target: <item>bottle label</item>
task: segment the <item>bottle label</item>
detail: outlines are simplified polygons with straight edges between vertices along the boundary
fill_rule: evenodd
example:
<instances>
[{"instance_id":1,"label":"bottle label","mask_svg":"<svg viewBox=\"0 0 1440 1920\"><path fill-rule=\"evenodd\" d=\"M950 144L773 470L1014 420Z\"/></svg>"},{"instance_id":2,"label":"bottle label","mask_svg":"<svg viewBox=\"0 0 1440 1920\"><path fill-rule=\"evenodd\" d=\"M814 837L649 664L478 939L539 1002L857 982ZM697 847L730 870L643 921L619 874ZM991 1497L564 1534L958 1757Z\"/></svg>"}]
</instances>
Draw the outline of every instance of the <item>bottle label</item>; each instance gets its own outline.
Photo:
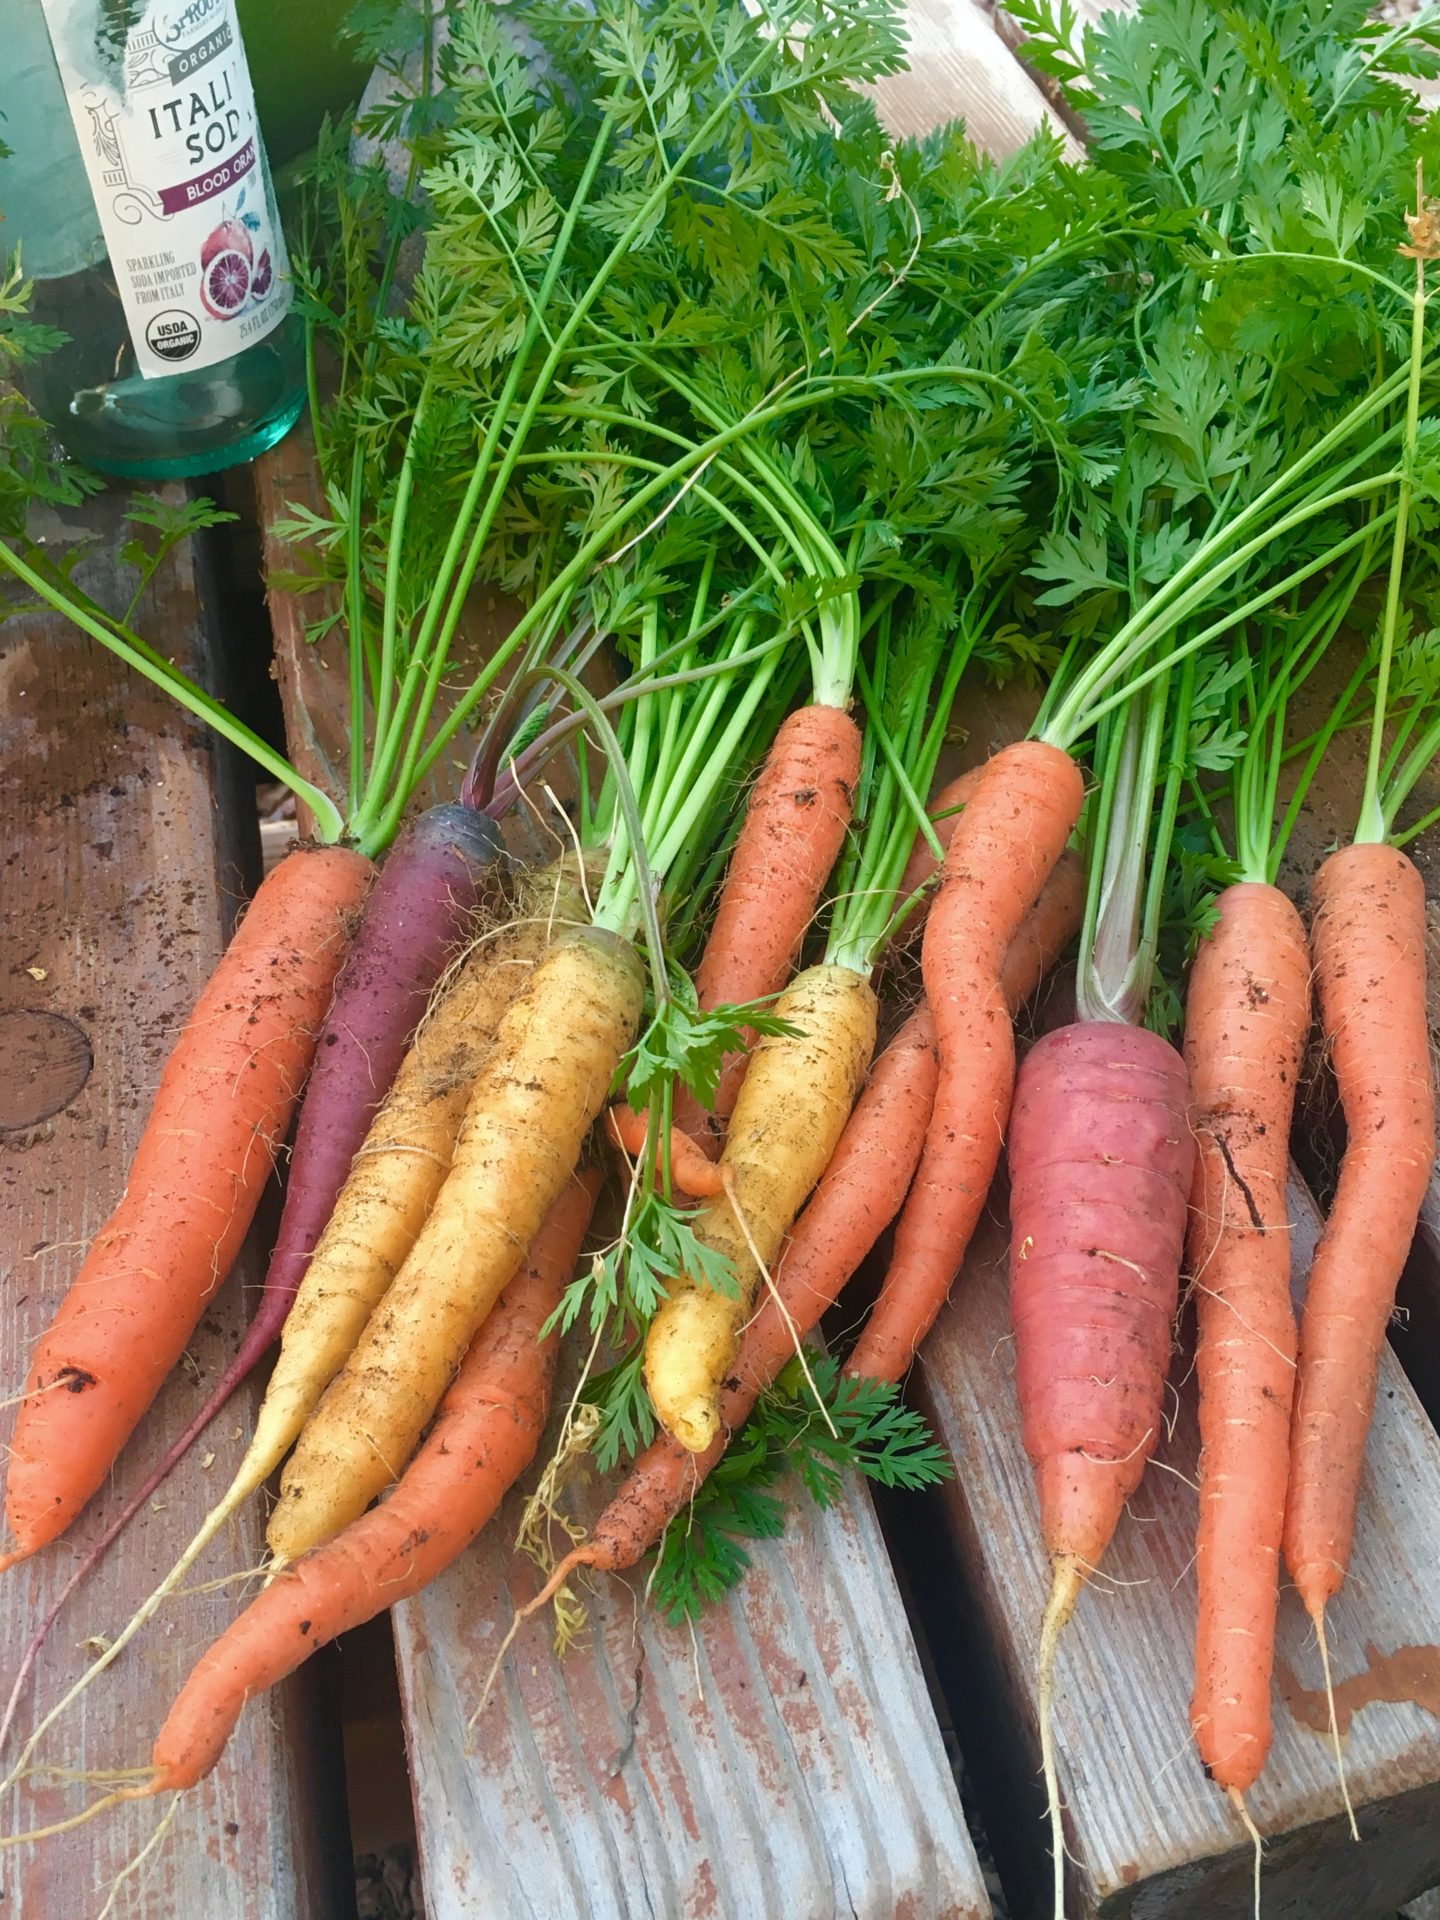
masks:
<instances>
[{"instance_id":1,"label":"bottle label","mask_svg":"<svg viewBox=\"0 0 1440 1920\"><path fill-rule=\"evenodd\" d=\"M120 8L97 6L96 0L41 0L140 371L147 379L211 366L242 352L279 326L292 303L293 287L257 122L252 89L233 0L129 0Z\"/></svg>"}]
</instances>

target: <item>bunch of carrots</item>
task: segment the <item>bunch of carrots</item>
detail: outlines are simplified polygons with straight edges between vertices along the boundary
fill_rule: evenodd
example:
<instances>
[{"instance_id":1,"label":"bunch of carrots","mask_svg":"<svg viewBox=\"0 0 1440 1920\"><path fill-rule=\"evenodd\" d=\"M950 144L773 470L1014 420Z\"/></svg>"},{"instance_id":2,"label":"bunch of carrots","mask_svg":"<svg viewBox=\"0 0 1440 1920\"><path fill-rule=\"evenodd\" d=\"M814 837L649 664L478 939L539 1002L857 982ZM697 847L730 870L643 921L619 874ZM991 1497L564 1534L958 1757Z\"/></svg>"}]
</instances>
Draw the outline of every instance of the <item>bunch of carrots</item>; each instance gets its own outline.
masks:
<instances>
[{"instance_id":1,"label":"bunch of carrots","mask_svg":"<svg viewBox=\"0 0 1440 1920\"><path fill-rule=\"evenodd\" d=\"M1417 636L1437 493L1426 277L1440 240L1418 159L1429 124L1394 82L1414 52L1400 28L1371 48L1364 78L1315 57L1314 113L1385 125L1387 168L1339 142L1310 157L1352 171L1310 221L1277 178L1279 133L1301 109L1227 15L1173 107L1235 81L1228 174L1175 129L1116 111L1168 0L1091 30L1083 50L1038 6L1015 9L1096 138L1079 169L1042 137L1007 170L989 167L954 129L917 145L888 142L857 90L902 57L891 6L657 4L618 24L558 5L532 64L491 8L464 0L427 23L418 59L383 37L395 84L363 130L401 145L400 174L325 146L304 286L326 515L297 508L292 526L347 638L352 717L349 792L320 793L8 522L0 566L291 784L317 829L264 883L174 1049L121 1203L91 1244L23 1382L5 1489L12 1562L49 1548L94 1497L234 1261L293 1120L287 1199L257 1315L236 1359L40 1624L0 1725L3 1742L57 1609L269 1348L280 1346L241 1469L164 1582L23 1744L11 1782L77 1695L129 1645L233 1515L275 1480L267 1584L196 1664L137 1776L101 1801L190 1789L215 1765L246 1703L332 1638L429 1582L473 1541L543 1445L559 1341L586 1355L570 1405L597 1407L597 1464L626 1470L597 1524L549 1573L511 1632L578 1576L630 1569L706 1505L708 1477L798 1355L807 1402L865 1472L913 1487L954 1469L899 1400L901 1382L951 1291L1007 1150L1017 1393L1053 1581L1037 1671L1059 1917L1065 1912L1063 1805L1050 1709L1056 1647L1154 1452L1183 1285L1196 1296L1202 1441L1194 1739L1207 1772L1253 1832L1245 1797L1265 1766L1282 1562L1317 1628L1344 1579L1381 1344L1435 1154L1421 877L1402 848L1440 739L1432 652ZM1346 1155L1297 1326L1283 1193L1313 989L1347 1125ZM1331 739L1369 730L1356 833L1311 879L1307 916L1275 885L1293 825ZM978 672L1037 688L1030 736L939 784L946 734ZM500 826L568 753L579 798L556 860L527 870L504 855ZM1289 263L1334 295L1363 280L1324 382L1296 358ZM477 579L520 591L526 611L468 682L452 654ZM837 1374L805 1342L888 1234L880 1292ZM1017 1056L1016 1013L1075 942L1075 1017ZM1294 699L1345 648L1346 682L1321 729L1295 739ZM413 807L462 739L472 756L456 802ZM897 1010L880 993L918 945L920 992ZM1256 4L1278 36L1297 6ZM1337 8L1331 51L1363 29Z\"/></svg>"}]
</instances>

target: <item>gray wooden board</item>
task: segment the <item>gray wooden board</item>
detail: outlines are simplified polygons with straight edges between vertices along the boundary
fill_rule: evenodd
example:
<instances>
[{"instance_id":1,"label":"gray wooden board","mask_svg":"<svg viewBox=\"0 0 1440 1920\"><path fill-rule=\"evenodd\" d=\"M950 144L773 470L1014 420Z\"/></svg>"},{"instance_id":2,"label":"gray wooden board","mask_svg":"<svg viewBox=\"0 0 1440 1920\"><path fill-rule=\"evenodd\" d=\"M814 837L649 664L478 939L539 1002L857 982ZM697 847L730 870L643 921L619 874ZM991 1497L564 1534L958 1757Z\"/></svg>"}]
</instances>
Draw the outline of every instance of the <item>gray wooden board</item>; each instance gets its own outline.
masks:
<instances>
[{"instance_id":1,"label":"gray wooden board","mask_svg":"<svg viewBox=\"0 0 1440 1920\"><path fill-rule=\"evenodd\" d=\"M1328 1615L1334 1674L1353 1713L1346 1741L1347 1773L1365 1844L1349 1841L1325 1727L1319 1655L1294 1592L1282 1593L1274 1700L1276 1736L1268 1766L1251 1798L1256 1821L1272 1843L1263 1888L1266 1920L1381 1920L1440 1874L1440 1583L1434 1578L1440 1523L1440 1442L1387 1350L1366 1461L1350 1580ZM1179 1380L1179 1415L1119 1528L1099 1581L1084 1596L1058 1656L1056 1725L1070 1850L1070 1915L1223 1920L1250 1913L1250 1850L1235 1815L1204 1777L1190 1739L1187 1715L1193 1668L1196 1421L1194 1381ZM957 1562L956 1614L977 1637L978 1686L958 1732L968 1752L984 1748L982 1811L1009 1802L1012 1832L991 1825L1009 1888L1036 1901L1047 1864L1036 1826L1037 1711L1032 1676L1048 1576L1030 1467L1021 1445L1010 1348L1003 1194L997 1193L954 1292L915 1370L915 1394L963 1469L942 1495ZM1297 1284L1307 1269L1318 1226L1312 1201L1296 1179L1290 1193Z\"/></svg>"},{"instance_id":2,"label":"gray wooden board","mask_svg":"<svg viewBox=\"0 0 1440 1920\"><path fill-rule=\"evenodd\" d=\"M786 1538L752 1547L753 1569L734 1599L708 1613L697 1632L664 1626L643 1598L643 1573L591 1587L588 1637L560 1661L550 1648L548 1619L531 1621L504 1661L495 1694L470 1735L465 1732L515 1604L535 1590L531 1569L510 1552L519 1504L513 1496L482 1540L449 1573L394 1613L429 1920L649 1920L958 1920L991 1912L874 1514L861 1489L824 1515L787 1487L791 1512Z\"/></svg>"},{"instance_id":3,"label":"gray wooden board","mask_svg":"<svg viewBox=\"0 0 1440 1920\"><path fill-rule=\"evenodd\" d=\"M1064 135L1068 156L1077 159L1080 147L1054 113L1036 81L1018 63L997 34L990 11L975 0L906 0L904 14L909 43L908 70L881 80L871 90L882 119L896 135L921 135L953 118L963 119L971 140L999 159L1013 154L1043 125Z\"/></svg>"},{"instance_id":4,"label":"gray wooden board","mask_svg":"<svg viewBox=\"0 0 1440 1920\"><path fill-rule=\"evenodd\" d=\"M0 1245L4 1245L0 1369L4 1396L19 1389L31 1346L64 1292L86 1242L119 1197L164 1059L223 943L242 894L244 849L220 814L217 760L207 736L167 700L58 619L29 615L0 628L0 1011L77 1026L88 1039L94 1070L55 1089L67 1102L49 1117L0 1135ZM314 1723L309 1682L277 1691L267 1711L248 1714L215 1774L184 1800L161 1848L121 1890L111 1911L117 1920L335 1920L350 1908L343 1862L328 1847L333 1765ZM253 1396L241 1395L62 1613L16 1724L21 1737L81 1670L85 1636L115 1633L168 1567L237 1463L253 1416ZM4 1576L0 1604L0 1694L7 1694L21 1647L84 1547L190 1417L237 1343L259 1267L252 1246L198 1329L188 1356L133 1437L108 1487L63 1540ZM234 1590L176 1600L43 1744L42 1759L86 1770L145 1763L157 1727L193 1660L236 1607ZM134 1804L42 1847L0 1856L3 1912L13 1920L93 1920L112 1881L152 1835L162 1808ZM138 613L137 627L204 675L209 665L195 583L181 548ZM93 537L97 554L83 578L102 601L112 603L120 503L109 495L68 516L65 532ZM79 1811L100 1789L39 1779L4 1801L3 1828L22 1830ZM0 1055L11 1115L42 1112L34 1051ZM215 1554L212 1571L256 1565L262 1546L261 1514L250 1513Z\"/></svg>"}]
</instances>

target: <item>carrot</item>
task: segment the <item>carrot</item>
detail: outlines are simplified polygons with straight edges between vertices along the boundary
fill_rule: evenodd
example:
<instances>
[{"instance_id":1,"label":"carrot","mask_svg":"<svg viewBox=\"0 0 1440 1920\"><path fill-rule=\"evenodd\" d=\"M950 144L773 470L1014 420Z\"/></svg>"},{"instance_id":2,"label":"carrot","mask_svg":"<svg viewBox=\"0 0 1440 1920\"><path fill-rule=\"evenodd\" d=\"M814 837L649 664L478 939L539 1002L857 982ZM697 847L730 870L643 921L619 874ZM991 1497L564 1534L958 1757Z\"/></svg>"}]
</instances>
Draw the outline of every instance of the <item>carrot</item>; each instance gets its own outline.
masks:
<instances>
[{"instance_id":1,"label":"carrot","mask_svg":"<svg viewBox=\"0 0 1440 1920\"><path fill-rule=\"evenodd\" d=\"M196 1664L165 1720L152 1752L156 1776L143 1791L153 1795L192 1787L214 1767L247 1701L298 1668L317 1649L416 1592L450 1566L492 1517L501 1499L535 1455L548 1410L558 1336L540 1337L575 1264L594 1203L599 1178L589 1174L572 1179L548 1212L520 1272L510 1281L444 1397L429 1436L388 1499L280 1574L247 1607Z\"/></svg>"},{"instance_id":2,"label":"carrot","mask_svg":"<svg viewBox=\"0 0 1440 1920\"><path fill-rule=\"evenodd\" d=\"M935 835L943 849L948 849L961 812L974 793L984 769L983 764L961 774L941 787L928 802L926 810L930 816ZM934 876L939 867L928 837L919 831L897 889L899 901L905 902ZM902 936L920 923L917 916L902 929Z\"/></svg>"},{"instance_id":3,"label":"carrot","mask_svg":"<svg viewBox=\"0 0 1440 1920\"><path fill-rule=\"evenodd\" d=\"M1226 1792L1245 1793L1263 1770L1271 1739L1270 1697L1297 1334L1290 1294L1291 1249L1286 1194L1291 1116L1309 1021L1309 956L1301 918L1287 897L1272 885L1243 881L1224 890L1215 902L1216 922L1197 952L1187 995L1184 1052L1193 1087L1198 1148L1188 1239L1188 1262L1197 1301L1201 1449L1197 1571L1199 1591L1192 1726L1208 1775Z\"/></svg>"},{"instance_id":4,"label":"carrot","mask_svg":"<svg viewBox=\"0 0 1440 1920\"><path fill-rule=\"evenodd\" d=\"M483 870L500 847L491 822L460 807L437 805L402 832L371 889L336 983L334 998L319 1039L289 1162L284 1210L258 1306L236 1353L185 1428L78 1563L28 1644L12 1687L11 1708L59 1611L279 1337L307 1264L382 1094L390 1084L428 994L476 903ZM9 1725L9 1711L0 1721L0 1746Z\"/></svg>"},{"instance_id":5,"label":"carrot","mask_svg":"<svg viewBox=\"0 0 1440 1920\"><path fill-rule=\"evenodd\" d=\"M348 926L371 881L372 863L354 851L328 846L292 854L264 881L182 1032L164 1071L122 1200L96 1237L58 1312L35 1349L12 1445L5 1510L19 1546L0 1565L24 1558L62 1533L104 1480L123 1445L180 1355L209 1299L230 1271L290 1121L344 953Z\"/></svg>"},{"instance_id":6,"label":"carrot","mask_svg":"<svg viewBox=\"0 0 1440 1920\"><path fill-rule=\"evenodd\" d=\"M198 1420L209 1419L280 1333L291 1302L376 1111L395 1077L438 978L462 940L501 843L494 822L469 807L447 804L430 807L402 829L382 865L339 975L300 1113L286 1180L285 1203L259 1306L242 1345Z\"/></svg>"},{"instance_id":7,"label":"carrot","mask_svg":"<svg viewBox=\"0 0 1440 1920\"><path fill-rule=\"evenodd\" d=\"M501 1020L492 1054L472 1090L450 1170L404 1265L367 1324L350 1358L309 1419L286 1468L268 1533L273 1553L284 1562L337 1533L401 1474L474 1335L518 1266L541 1222L569 1178L638 1025L644 996L641 968L630 942L599 926L563 929Z\"/></svg>"},{"instance_id":8,"label":"carrot","mask_svg":"<svg viewBox=\"0 0 1440 1920\"><path fill-rule=\"evenodd\" d=\"M763 1275L773 1266L795 1217L830 1163L869 1067L876 1034L877 1002L867 976L846 964L822 963L799 974L776 1002L776 1013L794 1032L767 1034L755 1050L741 1086L721 1165L727 1181L723 1194L705 1203L691 1221L696 1240L729 1260L737 1284L733 1296L685 1272L672 1279L646 1333L645 1380L658 1419L689 1451L705 1452L721 1429L720 1400Z\"/></svg>"},{"instance_id":9,"label":"carrot","mask_svg":"<svg viewBox=\"0 0 1440 1920\"><path fill-rule=\"evenodd\" d=\"M492 1055L500 1020L532 976L557 927L584 922L584 903L569 866L548 866L522 880L511 920L478 942L419 1032L354 1165L293 1305L246 1459L236 1477L247 1498L278 1467L332 1379L346 1363L372 1314L407 1259L451 1168L474 1082Z\"/></svg>"},{"instance_id":10,"label":"carrot","mask_svg":"<svg viewBox=\"0 0 1440 1920\"><path fill-rule=\"evenodd\" d=\"M1076 1022L1040 1039L1021 1067L1010 1125L1011 1297L1023 1442L1035 1470L1043 1538L1052 1566L1052 1584L1041 1633L1038 1670L1041 1735L1052 1822L1057 1916L1061 1913L1064 1851L1053 1748L1051 1699L1056 1642L1074 1610L1085 1579L1098 1565L1158 1438L1195 1152L1185 1064L1173 1047L1154 1033L1113 1020Z\"/></svg>"},{"instance_id":11,"label":"carrot","mask_svg":"<svg viewBox=\"0 0 1440 1920\"><path fill-rule=\"evenodd\" d=\"M993 1179L1014 1085L1015 1057L1012 1024L999 981L1006 953L1064 850L1084 797L1081 773L1068 753L1032 740L1004 749L986 763L948 847L941 882L926 923L922 959L926 991L939 1035L942 1066L932 1123L915 1181L897 1226L894 1253L879 1299L848 1366L852 1373L891 1381L901 1377L948 1294Z\"/></svg>"},{"instance_id":12,"label":"carrot","mask_svg":"<svg viewBox=\"0 0 1440 1920\"><path fill-rule=\"evenodd\" d=\"M850 824L854 794L860 777L861 735L856 723L839 707L816 703L794 710L782 723L754 785L695 981L701 1011L769 998L784 988ZM735 1104L748 1053L728 1055L710 1114L683 1086L676 1090L674 1124L703 1143L715 1144Z\"/></svg>"},{"instance_id":13,"label":"carrot","mask_svg":"<svg viewBox=\"0 0 1440 1920\"><path fill-rule=\"evenodd\" d=\"M1312 949L1321 1018L1345 1115L1347 1142L1333 1205L1314 1257L1301 1323L1284 1538L1286 1564L1312 1621L1323 1636L1325 1604L1341 1589L1348 1566L1360 1476L1374 1400L1380 1351L1435 1156L1435 1116L1425 998L1425 887L1406 854L1385 844L1356 843L1328 857L1313 881Z\"/></svg>"},{"instance_id":14,"label":"carrot","mask_svg":"<svg viewBox=\"0 0 1440 1920\"><path fill-rule=\"evenodd\" d=\"M719 1169L698 1143L678 1127L672 1127L669 1145L671 1172L674 1185L683 1193L696 1198L711 1197L723 1191L723 1179ZM606 1127L612 1139L633 1161L643 1155L648 1137L649 1121L646 1115L637 1113L627 1102L617 1102L606 1111Z\"/></svg>"}]
</instances>

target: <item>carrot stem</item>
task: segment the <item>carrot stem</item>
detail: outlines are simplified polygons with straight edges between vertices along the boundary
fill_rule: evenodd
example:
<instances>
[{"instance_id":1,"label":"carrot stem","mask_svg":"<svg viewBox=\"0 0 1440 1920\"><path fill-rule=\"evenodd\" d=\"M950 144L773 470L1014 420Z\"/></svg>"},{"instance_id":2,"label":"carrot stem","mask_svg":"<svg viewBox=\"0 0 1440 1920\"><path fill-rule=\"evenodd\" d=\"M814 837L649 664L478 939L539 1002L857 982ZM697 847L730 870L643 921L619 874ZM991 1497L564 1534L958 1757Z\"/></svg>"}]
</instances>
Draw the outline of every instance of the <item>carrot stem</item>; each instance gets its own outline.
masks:
<instances>
[{"instance_id":1,"label":"carrot stem","mask_svg":"<svg viewBox=\"0 0 1440 1920\"><path fill-rule=\"evenodd\" d=\"M1390 823L1381 795L1381 766L1391 670L1399 623L1401 589L1413 490L1413 467L1419 428L1426 306L1425 254L1422 245L1415 245L1415 294L1413 302L1403 453L1382 628L1378 674L1362 804L1355 835L1356 843L1374 844L1386 840ZM1416 227L1425 216L1423 159L1416 159Z\"/></svg>"},{"instance_id":2,"label":"carrot stem","mask_svg":"<svg viewBox=\"0 0 1440 1920\"><path fill-rule=\"evenodd\" d=\"M47 603L246 754L298 797L314 816L317 837L328 844L340 840L346 824L331 798L304 778L285 759L182 672L146 646L139 645L47 582L41 574L4 542L0 540L0 563Z\"/></svg>"}]
</instances>

